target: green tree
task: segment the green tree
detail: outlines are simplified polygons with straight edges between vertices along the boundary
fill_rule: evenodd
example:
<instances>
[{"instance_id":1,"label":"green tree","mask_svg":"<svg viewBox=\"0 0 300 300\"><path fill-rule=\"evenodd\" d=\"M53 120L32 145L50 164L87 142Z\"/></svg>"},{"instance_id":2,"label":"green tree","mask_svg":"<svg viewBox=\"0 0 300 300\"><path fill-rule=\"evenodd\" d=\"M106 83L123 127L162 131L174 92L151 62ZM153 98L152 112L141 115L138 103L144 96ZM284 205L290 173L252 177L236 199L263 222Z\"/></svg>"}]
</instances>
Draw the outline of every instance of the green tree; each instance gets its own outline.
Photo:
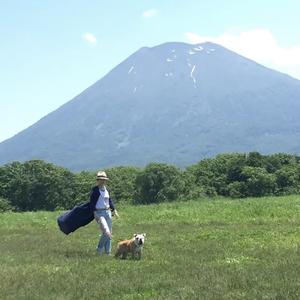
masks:
<instances>
[{"instance_id":1,"label":"green tree","mask_svg":"<svg viewBox=\"0 0 300 300\"><path fill-rule=\"evenodd\" d=\"M264 165L264 156L262 155L258 152L251 152L247 155L246 160L246 165L250 166L251 167L263 167Z\"/></svg>"},{"instance_id":2,"label":"green tree","mask_svg":"<svg viewBox=\"0 0 300 300\"><path fill-rule=\"evenodd\" d=\"M32 160L24 163L14 162L3 167L0 172L1 192L1 196L9 200L12 205L21 211L32 210L53 210L57 208L69 208L70 204L73 203L75 182L73 173L61 167L58 167L50 163L46 163L40 160Z\"/></svg>"},{"instance_id":3,"label":"green tree","mask_svg":"<svg viewBox=\"0 0 300 300\"><path fill-rule=\"evenodd\" d=\"M89 198L92 187L96 185L96 172L82 171L80 173L76 173L75 176L75 189L74 187L75 194L73 203L71 203L71 206L73 206L89 201Z\"/></svg>"},{"instance_id":4,"label":"green tree","mask_svg":"<svg viewBox=\"0 0 300 300\"><path fill-rule=\"evenodd\" d=\"M296 165L285 165L274 173L276 177L276 181L278 188L278 194L286 194L299 193L300 191L300 166Z\"/></svg>"},{"instance_id":5,"label":"green tree","mask_svg":"<svg viewBox=\"0 0 300 300\"><path fill-rule=\"evenodd\" d=\"M194 180L194 182L190 181L189 187L190 193L195 194L194 190L198 191L200 190L205 193L206 196L214 196L218 195L229 196L230 193L229 188L229 184L235 181L240 180L241 176L242 170L246 163L246 155L237 153L230 153L228 154L222 154L218 155L214 158L208 159L203 160L196 164L187 168L186 171Z\"/></svg>"},{"instance_id":6,"label":"green tree","mask_svg":"<svg viewBox=\"0 0 300 300\"><path fill-rule=\"evenodd\" d=\"M11 211L15 209L14 208L9 201L10 200L5 199L1 197L0 198L0 213L3 212Z\"/></svg>"},{"instance_id":7,"label":"green tree","mask_svg":"<svg viewBox=\"0 0 300 300\"><path fill-rule=\"evenodd\" d=\"M135 203L156 203L168 201L172 201L177 199L184 189L184 182L181 177L182 173L176 166L160 163L151 163L145 167L145 169L138 174L136 180L136 192Z\"/></svg>"},{"instance_id":8,"label":"green tree","mask_svg":"<svg viewBox=\"0 0 300 300\"><path fill-rule=\"evenodd\" d=\"M284 153L277 153L265 157L265 166L266 170L270 173L273 173L279 170L285 166L293 166L297 167L299 164L299 162L296 156Z\"/></svg>"},{"instance_id":9,"label":"green tree","mask_svg":"<svg viewBox=\"0 0 300 300\"><path fill-rule=\"evenodd\" d=\"M113 199L115 203L121 202L128 203L133 203L134 197L136 193L136 179L138 175L141 171L141 169L136 167L125 167L119 166L121 167L116 167L105 170L107 174L110 179L108 183L108 187L110 190L110 194Z\"/></svg>"},{"instance_id":10,"label":"green tree","mask_svg":"<svg viewBox=\"0 0 300 300\"><path fill-rule=\"evenodd\" d=\"M236 181L229 183L228 188L229 196L233 198L242 198L246 196L247 194L247 186L245 182Z\"/></svg>"},{"instance_id":11,"label":"green tree","mask_svg":"<svg viewBox=\"0 0 300 300\"><path fill-rule=\"evenodd\" d=\"M245 186L246 191L245 192L245 196L258 196L271 195L275 193L277 188L276 180L276 176L273 174L268 173L264 168L258 167L253 167L247 166L245 167L244 167L241 175L242 175Z\"/></svg>"}]
</instances>

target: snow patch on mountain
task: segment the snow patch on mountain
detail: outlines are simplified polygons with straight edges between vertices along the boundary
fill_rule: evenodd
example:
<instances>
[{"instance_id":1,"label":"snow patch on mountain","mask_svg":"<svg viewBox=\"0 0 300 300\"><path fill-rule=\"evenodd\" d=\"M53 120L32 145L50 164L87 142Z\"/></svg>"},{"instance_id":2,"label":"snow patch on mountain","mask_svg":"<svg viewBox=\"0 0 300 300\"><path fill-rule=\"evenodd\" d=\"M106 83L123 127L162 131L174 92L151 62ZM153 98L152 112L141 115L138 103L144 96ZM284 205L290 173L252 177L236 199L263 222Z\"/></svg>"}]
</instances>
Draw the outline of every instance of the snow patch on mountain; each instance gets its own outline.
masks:
<instances>
[{"instance_id":1,"label":"snow patch on mountain","mask_svg":"<svg viewBox=\"0 0 300 300\"><path fill-rule=\"evenodd\" d=\"M102 126L103 128L103 123L99 123L94 127L95 131L101 130Z\"/></svg>"},{"instance_id":2,"label":"snow patch on mountain","mask_svg":"<svg viewBox=\"0 0 300 300\"><path fill-rule=\"evenodd\" d=\"M128 72L128 74L130 74L134 68L134 66L131 66L131 67Z\"/></svg>"},{"instance_id":3,"label":"snow patch on mountain","mask_svg":"<svg viewBox=\"0 0 300 300\"><path fill-rule=\"evenodd\" d=\"M196 66L194 65L191 71L190 76L192 79L194 83L195 85L196 83L196 79L193 75L193 73L195 69Z\"/></svg>"},{"instance_id":4,"label":"snow patch on mountain","mask_svg":"<svg viewBox=\"0 0 300 300\"><path fill-rule=\"evenodd\" d=\"M171 72L167 73L165 73L165 75L166 77L173 76L173 73Z\"/></svg>"},{"instance_id":5,"label":"snow patch on mountain","mask_svg":"<svg viewBox=\"0 0 300 300\"><path fill-rule=\"evenodd\" d=\"M215 51L215 49L210 49L206 50L206 53L209 54L210 54L210 53Z\"/></svg>"},{"instance_id":6,"label":"snow patch on mountain","mask_svg":"<svg viewBox=\"0 0 300 300\"><path fill-rule=\"evenodd\" d=\"M201 51L205 49L201 46L197 46L199 47L194 47L193 50L196 51Z\"/></svg>"}]
</instances>

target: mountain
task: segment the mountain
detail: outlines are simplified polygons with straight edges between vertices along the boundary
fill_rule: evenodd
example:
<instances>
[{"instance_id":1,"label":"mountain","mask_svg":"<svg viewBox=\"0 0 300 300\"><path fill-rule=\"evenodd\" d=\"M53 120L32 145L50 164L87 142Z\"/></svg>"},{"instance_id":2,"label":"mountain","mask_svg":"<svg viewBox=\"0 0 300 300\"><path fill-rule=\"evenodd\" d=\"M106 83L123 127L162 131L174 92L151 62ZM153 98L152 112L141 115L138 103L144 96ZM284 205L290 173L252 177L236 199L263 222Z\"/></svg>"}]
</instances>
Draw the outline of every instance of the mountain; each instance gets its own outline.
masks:
<instances>
[{"instance_id":1,"label":"mountain","mask_svg":"<svg viewBox=\"0 0 300 300\"><path fill-rule=\"evenodd\" d=\"M267 68L241 56L217 44L207 43L194 45L173 42L160 45L152 48L144 47L133 54L98 81L73 99L10 139L0 143L0 164L17 160L42 159L74 170L93 169L121 165L130 165L141 166L154 161L165 162L185 166L219 153L258 151L263 153L284 152L300 154L300 81L279 72Z\"/></svg>"}]
</instances>

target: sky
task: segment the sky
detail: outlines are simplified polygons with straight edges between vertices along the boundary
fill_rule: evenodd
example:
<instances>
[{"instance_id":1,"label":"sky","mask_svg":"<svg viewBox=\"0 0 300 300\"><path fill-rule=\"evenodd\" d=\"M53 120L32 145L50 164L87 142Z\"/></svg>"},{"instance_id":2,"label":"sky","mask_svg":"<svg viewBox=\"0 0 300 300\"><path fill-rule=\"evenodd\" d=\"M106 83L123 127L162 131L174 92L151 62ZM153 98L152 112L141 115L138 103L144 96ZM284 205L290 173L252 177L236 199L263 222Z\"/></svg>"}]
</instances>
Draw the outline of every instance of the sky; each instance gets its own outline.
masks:
<instances>
[{"instance_id":1,"label":"sky","mask_svg":"<svg viewBox=\"0 0 300 300\"><path fill-rule=\"evenodd\" d=\"M167 42L182 42L194 44L210 41L221 45L270 68L280 71L300 80L300 0L294 0L131 0L0 0L0 142L11 137L30 126L49 113L69 101L102 77L133 53L142 47L151 47Z\"/></svg>"}]
</instances>

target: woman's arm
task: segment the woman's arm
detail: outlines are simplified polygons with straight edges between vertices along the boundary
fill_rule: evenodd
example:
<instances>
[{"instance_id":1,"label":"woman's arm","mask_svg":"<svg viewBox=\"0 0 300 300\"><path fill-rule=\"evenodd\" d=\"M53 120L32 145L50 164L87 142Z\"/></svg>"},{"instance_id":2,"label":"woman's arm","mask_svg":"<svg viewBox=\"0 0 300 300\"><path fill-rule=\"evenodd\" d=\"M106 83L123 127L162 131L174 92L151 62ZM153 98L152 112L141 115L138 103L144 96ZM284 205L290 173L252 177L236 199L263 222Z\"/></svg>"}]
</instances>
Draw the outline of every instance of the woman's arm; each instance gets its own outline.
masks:
<instances>
[{"instance_id":1,"label":"woman's arm","mask_svg":"<svg viewBox=\"0 0 300 300\"><path fill-rule=\"evenodd\" d=\"M117 210L116 210L112 199L110 197L109 200L110 210L112 211L113 215L115 215L118 219L119 216Z\"/></svg>"}]
</instances>

